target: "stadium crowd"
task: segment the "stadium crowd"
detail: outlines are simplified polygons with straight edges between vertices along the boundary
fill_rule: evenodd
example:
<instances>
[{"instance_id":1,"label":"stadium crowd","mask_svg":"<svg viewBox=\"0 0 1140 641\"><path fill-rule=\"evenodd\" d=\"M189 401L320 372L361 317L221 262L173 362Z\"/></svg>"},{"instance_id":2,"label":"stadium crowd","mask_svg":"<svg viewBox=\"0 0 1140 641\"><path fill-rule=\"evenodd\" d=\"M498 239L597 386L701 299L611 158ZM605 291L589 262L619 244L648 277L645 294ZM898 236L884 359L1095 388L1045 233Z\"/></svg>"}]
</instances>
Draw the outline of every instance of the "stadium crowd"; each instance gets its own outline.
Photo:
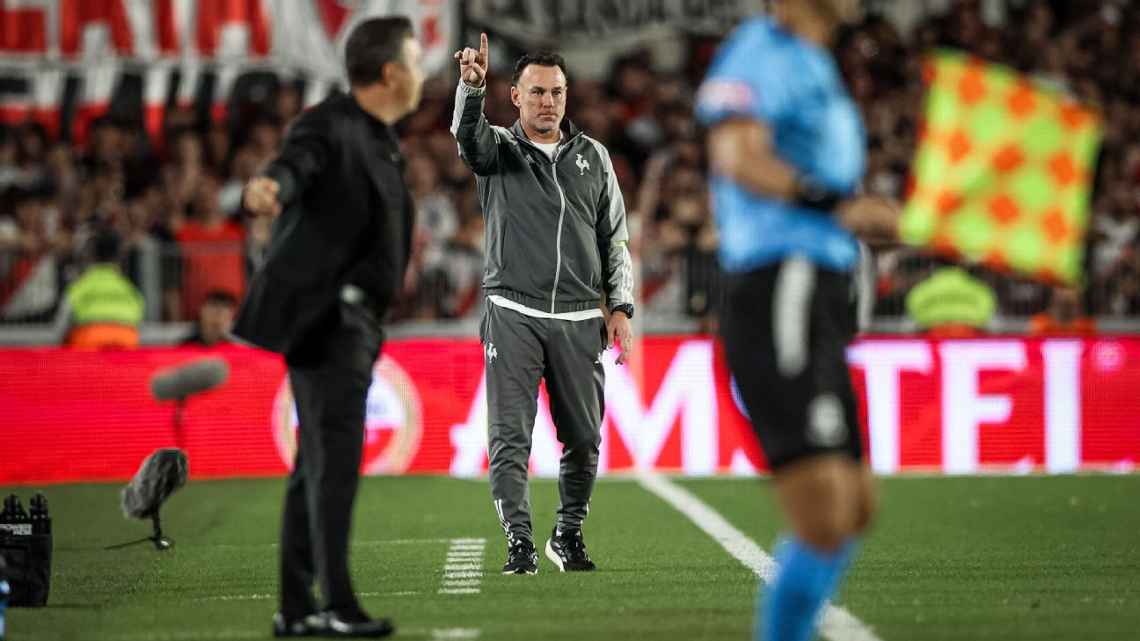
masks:
<instances>
[{"instance_id":1,"label":"stadium crowd","mask_svg":"<svg viewBox=\"0 0 1140 641\"><path fill-rule=\"evenodd\" d=\"M287 124L301 110L301 88L285 81L255 105L240 105L223 121L199 122L190 108L168 112L163 141L148 140L139 118L105 117L93 123L84 146L53 140L36 124L0 128L0 322L50 322L67 286L82 270L93 236L111 229L122 240L124 273L141 286L148 269L158 271L158 317L171 321L194 319L208 297L227 292L238 298L267 245L270 221L241 211L241 186L275 155ZM1032 73L1103 109L1106 133L1093 204L1086 287L1078 302L1089 314L1123 316L1140 314L1140 7L1106 2L1032 2L1008 16L1002 28L985 24L977 0L955 1L947 13L927 18L905 39L888 20L871 15L837 45L842 69L865 118L870 146L865 188L874 193L901 197L913 153L922 98L921 53L935 46L954 46ZM571 78L570 119L610 149L629 213L633 253L641 265L640 293L645 313L708 317L717 295L715 252L718 237L710 215L701 136L692 116L693 96L717 42L693 37L689 68L673 74L655 72L648 52L635 52L615 62L607 82ZM401 125L406 167L419 212L412 264L395 317L406 320L468 317L478 312L483 226L472 175L459 158L449 130L456 74L449 72L427 83L422 109ZM901 315L905 294L932 271L932 262L907 249L879 252L878 312ZM1049 308L1050 289L1024 280L974 270L997 294L997 314L1025 317ZM491 122L507 125L517 117L509 100L509 74L498 68L491 73L487 111Z\"/></svg>"}]
</instances>

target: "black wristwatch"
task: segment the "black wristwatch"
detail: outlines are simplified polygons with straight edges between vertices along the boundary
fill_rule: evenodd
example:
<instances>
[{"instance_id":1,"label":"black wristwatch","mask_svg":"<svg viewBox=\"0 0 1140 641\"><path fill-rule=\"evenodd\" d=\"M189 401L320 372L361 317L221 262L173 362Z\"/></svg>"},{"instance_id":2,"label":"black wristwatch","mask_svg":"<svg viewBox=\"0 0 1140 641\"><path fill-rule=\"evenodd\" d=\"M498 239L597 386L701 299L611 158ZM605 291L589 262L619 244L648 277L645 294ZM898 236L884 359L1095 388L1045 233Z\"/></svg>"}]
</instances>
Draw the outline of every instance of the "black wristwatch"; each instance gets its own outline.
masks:
<instances>
[{"instance_id":1,"label":"black wristwatch","mask_svg":"<svg viewBox=\"0 0 1140 641\"><path fill-rule=\"evenodd\" d=\"M628 303L624 303L615 306L610 309L611 313L619 311L623 312L628 318L632 319L634 312L634 306Z\"/></svg>"}]
</instances>

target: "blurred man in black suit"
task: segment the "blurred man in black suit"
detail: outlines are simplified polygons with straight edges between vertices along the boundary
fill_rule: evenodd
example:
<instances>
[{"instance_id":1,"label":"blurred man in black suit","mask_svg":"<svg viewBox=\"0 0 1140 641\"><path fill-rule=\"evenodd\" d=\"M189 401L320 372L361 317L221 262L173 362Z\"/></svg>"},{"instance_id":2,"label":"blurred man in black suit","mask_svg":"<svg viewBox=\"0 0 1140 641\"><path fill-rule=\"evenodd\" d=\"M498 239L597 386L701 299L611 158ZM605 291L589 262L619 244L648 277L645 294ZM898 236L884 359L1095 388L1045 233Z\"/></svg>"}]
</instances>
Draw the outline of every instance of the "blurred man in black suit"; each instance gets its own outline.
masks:
<instances>
[{"instance_id":1,"label":"blurred man in black suit","mask_svg":"<svg viewBox=\"0 0 1140 641\"><path fill-rule=\"evenodd\" d=\"M287 488L281 539L280 610L274 618L274 635L387 636L394 630L388 619L372 619L361 608L352 589L348 567L348 545L352 507L359 479L366 395L382 341L381 319L399 290L407 264L414 221L412 203L402 177L403 161L392 125L417 107L422 88L421 49L406 18L373 18L358 25L346 43L346 64L351 93L336 93L298 118L286 137L281 155L245 187L244 203L253 213L276 217L264 265L254 277L232 333L256 345L285 355L299 418L298 452ZM319 609L311 591L317 582L323 602Z\"/></svg>"}]
</instances>

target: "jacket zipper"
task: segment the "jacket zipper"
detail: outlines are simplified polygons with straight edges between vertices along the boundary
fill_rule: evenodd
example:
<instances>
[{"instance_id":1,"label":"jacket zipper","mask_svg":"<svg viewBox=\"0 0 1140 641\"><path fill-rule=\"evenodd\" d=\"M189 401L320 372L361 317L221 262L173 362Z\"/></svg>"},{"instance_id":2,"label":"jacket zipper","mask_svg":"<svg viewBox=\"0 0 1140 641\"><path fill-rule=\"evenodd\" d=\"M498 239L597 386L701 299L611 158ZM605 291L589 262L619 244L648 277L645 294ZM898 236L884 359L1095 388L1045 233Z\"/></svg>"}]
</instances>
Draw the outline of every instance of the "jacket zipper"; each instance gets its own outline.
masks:
<instances>
[{"instance_id":1,"label":"jacket zipper","mask_svg":"<svg viewBox=\"0 0 1140 641\"><path fill-rule=\"evenodd\" d=\"M560 197L560 210L558 226L556 237L556 265L554 283L552 288L550 313L555 313L555 305L557 288L560 277L561 257L561 242L566 204L565 194L557 178L557 163L562 153L578 135L575 135L566 140L563 144L557 147L551 164L552 176ZM545 156L544 152L529 140L515 135L516 139L528 145Z\"/></svg>"},{"instance_id":2,"label":"jacket zipper","mask_svg":"<svg viewBox=\"0 0 1140 641\"><path fill-rule=\"evenodd\" d=\"M557 160L562 149L558 149L551 164L552 174L556 188L558 189L561 204L556 239L556 267L551 298L551 306L550 313L555 313L555 305L556 293L560 276L561 254L561 242L564 217L566 206L566 200L565 195L558 181L557 174Z\"/></svg>"}]
</instances>

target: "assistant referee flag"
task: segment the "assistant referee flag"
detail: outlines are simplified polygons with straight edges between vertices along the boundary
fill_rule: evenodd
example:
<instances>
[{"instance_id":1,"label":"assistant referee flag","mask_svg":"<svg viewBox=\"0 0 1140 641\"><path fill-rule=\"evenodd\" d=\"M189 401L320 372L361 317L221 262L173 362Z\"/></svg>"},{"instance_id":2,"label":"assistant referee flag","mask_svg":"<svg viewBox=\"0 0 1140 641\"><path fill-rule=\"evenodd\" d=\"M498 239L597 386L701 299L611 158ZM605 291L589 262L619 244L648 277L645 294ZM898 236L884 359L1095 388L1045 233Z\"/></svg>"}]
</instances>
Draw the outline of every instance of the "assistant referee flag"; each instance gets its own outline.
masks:
<instances>
[{"instance_id":1,"label":"assistant referee flag","mask_svg":"<svg viewBox=\"0 0 1140 641\"><path fill-rule=\"evenodd\" d=\"M902 242L930 249L939 254L1058 284L1077 284L1080 280L1095 160L1102 136L1100 114L1075 102L1060 91L1010 69L955 52L940 51L929 57L924 66L928 90L924 119L900 228Z\"/></svg>"}]
</instances>

